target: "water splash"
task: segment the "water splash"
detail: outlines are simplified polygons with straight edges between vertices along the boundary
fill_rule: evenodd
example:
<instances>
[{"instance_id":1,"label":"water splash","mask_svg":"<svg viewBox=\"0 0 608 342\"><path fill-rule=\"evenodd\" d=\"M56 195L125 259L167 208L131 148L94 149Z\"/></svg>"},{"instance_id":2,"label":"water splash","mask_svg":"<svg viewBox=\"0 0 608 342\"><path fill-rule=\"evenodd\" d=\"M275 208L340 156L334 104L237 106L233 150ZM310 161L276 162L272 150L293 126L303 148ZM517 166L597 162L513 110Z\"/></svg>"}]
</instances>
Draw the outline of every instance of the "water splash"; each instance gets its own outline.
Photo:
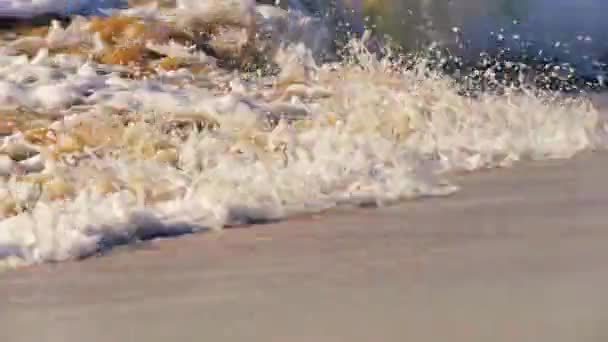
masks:
<instances>
[{"instance_id":1,"label":"water splash","mask_svg":"<svg viewBox=\"0 0 608 342\"><path fill-rule=\"evenodd\" d=\"M318 212L339 206L384 205L426 196L446 196L459 189L443 178L448 172L510 166L518 161L573 157L577 152L606 148L606 123L586 98L566 98L551 92L540 94L526 87L504 89L502 93L480 92L475 98L461 96L458 82L429 66L429 56L407 57L384 45L381 56L368 50L368 35L346 42L344 60L320 64L302 38L317 32L304 15L297 22L281 10L258 6L254 26L246 10L242 22L213 17L219 28L193 45L173 38L210 18L184 18L174 9L138 10L142 18L116 18L100 19L74 18L67 28L55 22L48 30L1 43L0 59L1 117L8 131L0 147L0 261L12 266L85 257L121 243L255 222L283 219L295 214ZM217 40L253 28L257 34L248 36L242 58L265 52L275 71L228 69L201 49L218 47ZM34 117L40 120L33 128L18 119ZM268 30L286 24L290 30ZM259 33L279 32L278 37Z\"/></svg>"}]
</instances>

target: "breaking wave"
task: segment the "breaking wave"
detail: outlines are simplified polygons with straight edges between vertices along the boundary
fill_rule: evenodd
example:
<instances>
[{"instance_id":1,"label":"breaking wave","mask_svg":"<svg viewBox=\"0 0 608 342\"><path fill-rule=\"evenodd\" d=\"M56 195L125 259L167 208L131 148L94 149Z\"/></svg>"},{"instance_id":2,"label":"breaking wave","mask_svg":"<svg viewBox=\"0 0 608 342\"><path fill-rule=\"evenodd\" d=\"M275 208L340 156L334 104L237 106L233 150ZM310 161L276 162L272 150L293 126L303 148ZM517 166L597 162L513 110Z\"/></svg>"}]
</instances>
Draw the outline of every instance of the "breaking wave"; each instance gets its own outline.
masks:
<instances>
[{"instance_id":1,"label":"breaking wave","mask_svg":"<svg viewBox=\"0 0 608 342\"><path fill-rule=\"evenodd\" d=\"M517 161L571 157L581 151L605 148L607 127L594 106L583 97L565 97L549 92L541 94L525 87L507 88L499 94L482 93L473 98L462 96L458 82L443 73L428 68L425 58L404 61L387 49L381 58L366 49L368 36L348 42L348 58L337 62L318 63L312 38L319 35L317 19L244 0L202 2L181 0L174 6L152 4L111 12L109 17L73 17L67 25L55 21L49 26L13 30L0 43L0 129L4 135L0 149L0 264L8 267L85 257L122 243L244 224L283 219L295 214L321 212L339 206L384 205L425 196L446 196L459 189L444 178L448 172L510 166ZM10 7L0 0L0 13Z\"/></svg>"}]
</instances>

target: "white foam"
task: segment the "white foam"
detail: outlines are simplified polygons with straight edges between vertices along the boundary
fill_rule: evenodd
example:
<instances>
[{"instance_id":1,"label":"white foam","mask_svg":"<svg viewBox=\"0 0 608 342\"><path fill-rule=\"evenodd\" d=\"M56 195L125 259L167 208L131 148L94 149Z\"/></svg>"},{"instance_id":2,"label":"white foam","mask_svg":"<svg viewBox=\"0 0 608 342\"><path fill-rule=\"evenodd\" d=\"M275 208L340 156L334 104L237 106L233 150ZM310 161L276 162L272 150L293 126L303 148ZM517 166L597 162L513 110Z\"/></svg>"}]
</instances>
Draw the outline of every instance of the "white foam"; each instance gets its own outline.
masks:
<instances>
[{"instance_id":1,"label":"white foam","mask_svg":"<svg viewBox=\"0 0 608 342\"><path fill-rule=\"evenodd\" d=\"M55 127L59 130L87 116L102 121L107 108L135 111L154 121L168 115L198 115L219 124L217 130L194 134L177 146L179 169L153 160L132 159L128 150L118 151L118 157L89 155L77 166L50 159L41 161L48 175L61 175L78 189L76 197L64 200L44 200L39 187L12 179L0 180L0 195L12 199L23 212L0 221L0 259L11 265L81 258L106 247L136 239L190 232L263 219L285 218L300 212L314 212L339 205L369 203L385 204L426 195L448 195L458 188L441 180L441 172L463 169L472 170L510 165L514 161L525 159L568 158L580 151L605 147L605 129L595 110L583 101L568 103L519 92L503 96L483 95L478 100L460 97L455 86L447 78L416 70L395 72L387 61L379 61L364 52L359 53L361 65L316 65L302 45L283 50L276 56L284 71L278 79L263 79L250 83L215 68L206 77L232 84L232 91L222 94L212 88L195 84L179 87L169 81L194 76L186 70L165 74L154 80L134 80L119 78L117 74L97 75L95 63L70 59L39 55L34 65L20 57L0 57L0 106L23 107L43 112L64 111L77 102L86 104L87 113L69 117ZM140 123L126 129L134 151L157 138L172 140L153 125ZM120 190L106 196L95 191L96 181L108 175ZM264 131L267 117L299 118L294 127L283 120L271 131ZM258 134L266 139L261 145L242 138L246 131ZM257 85L285 81L286 87L268 90Z\"/></svg>"}]
</instances>

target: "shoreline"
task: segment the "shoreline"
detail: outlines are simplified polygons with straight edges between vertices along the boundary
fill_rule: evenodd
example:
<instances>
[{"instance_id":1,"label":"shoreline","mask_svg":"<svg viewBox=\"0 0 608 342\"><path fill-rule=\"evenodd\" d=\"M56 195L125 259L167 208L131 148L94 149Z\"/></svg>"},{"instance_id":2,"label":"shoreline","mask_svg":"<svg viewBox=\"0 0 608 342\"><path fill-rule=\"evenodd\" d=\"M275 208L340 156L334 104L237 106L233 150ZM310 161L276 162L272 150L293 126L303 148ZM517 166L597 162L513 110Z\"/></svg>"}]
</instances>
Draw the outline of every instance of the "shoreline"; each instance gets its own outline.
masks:
<instances>
[{"instance_id":1,"label":"shoreline","mask_svg":"<svg viewBox=\"0 0 608 342\"><path fill-rule=\"evenodd\" d=\"M244 340L335 341L404 340L507 341L515 340L558 341L600 341L608 332L600 323L606 319L603 289L608 283L605 217L604 203L608 200L608 185L603 181L608 155L594 152L570 160L529 163L513 168L453 176L464 190L451 196L407 202L391 207L350 211L214 233L198 234L119 248L102 257L53 265L43 265L0 274L0 291L7 294L1 301L0 326L10 341L32 341L43 337L48 341L77 341L86 336L88 341L116 340L128 336L133 340L162 341L169 337L197 341L204 337L221 340Z\"/></svg>"}]
</instances>

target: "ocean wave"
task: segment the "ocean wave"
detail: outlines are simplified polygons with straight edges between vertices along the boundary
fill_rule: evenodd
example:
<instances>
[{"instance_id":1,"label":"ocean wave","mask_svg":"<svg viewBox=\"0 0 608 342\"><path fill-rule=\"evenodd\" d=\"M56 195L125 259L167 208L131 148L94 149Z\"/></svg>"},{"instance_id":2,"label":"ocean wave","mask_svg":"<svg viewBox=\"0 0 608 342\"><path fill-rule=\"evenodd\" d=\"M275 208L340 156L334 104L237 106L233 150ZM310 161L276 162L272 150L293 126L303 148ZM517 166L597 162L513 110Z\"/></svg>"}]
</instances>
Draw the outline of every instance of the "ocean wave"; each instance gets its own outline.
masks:
<instances>
[{"instance_id":1,"label":"ocean wave","mask_svg":"<svg viewBox=\"0 0 608 342\"><path fill-rule=\"evenodd\" d=\"M453 79L424 67L424 60L407 69L390 57L379 58L366 50L364 42L353 40L349 43L350 60L319 65L302 37L316 32L307 20L290 21L289 13L260 6L251 8L251 1L214 2L215 6L233 6L184 14L178 9L157 7L157 15L150 15L150 7L127 17L118 12L106 19L75 18L66 28L55 22L44 34L28 34L5 44L0 61L0 107L2 126L9 130L0 147L0 264L12 266L86 257L116 245L138 240L287 218L294 214L319 212L339 206L384 205L425 196L446 196L459 189L444 178L448 172L509 166L518 161L571 157L581 151L605 148L606 125L594 107L585 98L567 98L552 94L541 95L521 89L508 90L502 95L482 94L476 98L462 97ZM184 33L212 26L213 34L188 36L194 47L180 40ZM249 72L246 66L260 54L265 56L260 68ZM288 25L283 34L272 36L273 26ZM227 58L239 62L228 67L221 63Z\"/></svg>"}]
</instances>

